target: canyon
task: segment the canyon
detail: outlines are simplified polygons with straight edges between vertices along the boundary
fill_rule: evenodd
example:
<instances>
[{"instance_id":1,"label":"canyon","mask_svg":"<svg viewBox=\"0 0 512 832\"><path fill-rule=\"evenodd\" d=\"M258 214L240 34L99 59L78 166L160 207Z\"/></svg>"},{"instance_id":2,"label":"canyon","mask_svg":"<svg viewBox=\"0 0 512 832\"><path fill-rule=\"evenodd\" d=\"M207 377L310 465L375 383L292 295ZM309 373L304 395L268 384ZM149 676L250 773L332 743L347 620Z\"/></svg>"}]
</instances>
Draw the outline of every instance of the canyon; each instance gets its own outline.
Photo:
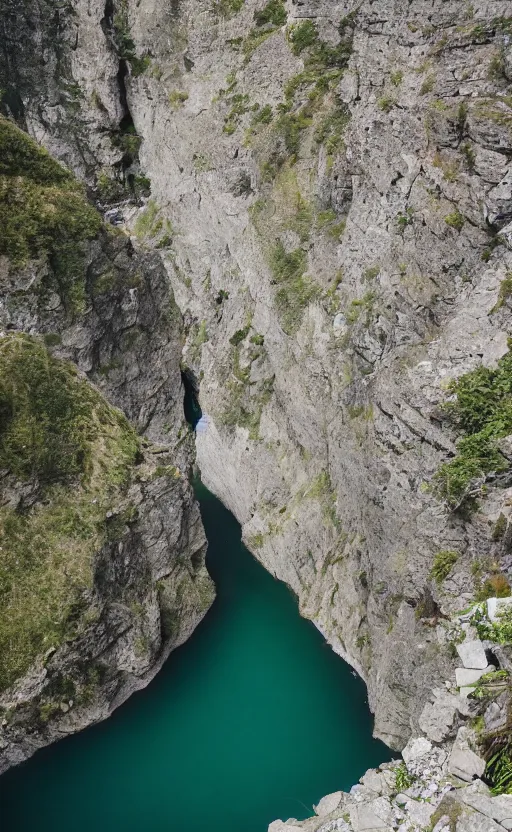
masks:
<instances>
[{"instance_id":1,"label":"canyon","mask_svg":"<svg viewBox=\"0 0 512 832\"><path fill-rule=\"evenodd\" d=\"M73 361L180 474L190 469L194 452L182 415L181 373L197 394L204 418L196 432L195 457L205 484L239 520L245 545L297 598L301 612L366 682L376 735L398 752L422 736L435 745L425 769L445 766L461 730L482 713L449 700L452 718L441 739L424 716L434 708L433 690L453 693L458 639L478 640L474 622L460 618L461 612L496 595L506 595L512 576L512 426L506 399L486 422L485 402L510 394L509 352L512 258L512 17L510 0L363 0L363 2L220 0L0 0L3 49L0 55L1 108L82 182L107 222L84 241L86 259L79 280L86 287L77 300L58 276L50 258L29 251L21 267L3 250L2 275L2 328L43 335L56 361ZM181 532L169 537L181 568L185 556L187 622L174 644L187 635L214 598L201 564L205 545L185 475L171 513ZM371 829L349 811L332 808L337 816L304 828ZM508 672L507 644L494 651L493 666ZM428 763L436 743L450 743L443 762ZM476 829L478 820L449 818L454 830ZM168 647L156 646L148 663L156 670ZM101 705L102 715L125 694L118 692ZM6 753L7 765L34 749ZM134 674L143 683L149 671L147 664ZM484 393L470 409L479 383ZM40 743L53 739L44 725Z\"/></svg>"}]
</instances>

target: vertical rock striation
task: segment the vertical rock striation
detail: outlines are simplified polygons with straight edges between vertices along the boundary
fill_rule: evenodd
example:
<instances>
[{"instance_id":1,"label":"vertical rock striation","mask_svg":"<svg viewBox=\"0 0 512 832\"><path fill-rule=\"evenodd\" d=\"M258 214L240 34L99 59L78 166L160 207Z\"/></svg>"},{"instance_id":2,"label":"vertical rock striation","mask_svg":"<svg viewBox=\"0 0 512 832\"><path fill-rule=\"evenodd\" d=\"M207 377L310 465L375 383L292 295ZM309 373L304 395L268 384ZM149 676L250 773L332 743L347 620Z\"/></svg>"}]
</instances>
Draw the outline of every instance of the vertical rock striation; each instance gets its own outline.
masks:
<instances>
[{"instance_id":1,"label":"vertical rock striation","mask_svg":"<svg viewBox=\"0 0 512 832\"><path fill-rule=\"evenodd\" d=\"M512 113L508 92L512 72L510 3L503 0L465 4L449 1L305 2L246 0L95 3L78 0L73 10L58 9L59 30L51 44L37 18L39 5L25 3L23 21L27 47L13 60L11 17L1 15L7 31L2 86L17 91L17 102L8 94L3 105L88 182L101 202L118 188L143 206L119 208L141 247L158 249L188 330L184 359L198 382L206 427L198 436L197 453L203 479L241 521L245 542L264 565L296 592L301 609L367 681L376 734L397 749L415 732L433 680L446 679L454 660L438 629L439 621L475 598L475 583L509 579L509 450L476 470L456 493L435 475L456 454L457 426L443 405L455 397L448 384L483 365L493 368L507 352L510 323ZM466 512L471 490L480 498L478 511ZM151 198L145 201L146 177L151 180ZM46 47L31 48L36 36Z\"/></svg>"}]
</instances>

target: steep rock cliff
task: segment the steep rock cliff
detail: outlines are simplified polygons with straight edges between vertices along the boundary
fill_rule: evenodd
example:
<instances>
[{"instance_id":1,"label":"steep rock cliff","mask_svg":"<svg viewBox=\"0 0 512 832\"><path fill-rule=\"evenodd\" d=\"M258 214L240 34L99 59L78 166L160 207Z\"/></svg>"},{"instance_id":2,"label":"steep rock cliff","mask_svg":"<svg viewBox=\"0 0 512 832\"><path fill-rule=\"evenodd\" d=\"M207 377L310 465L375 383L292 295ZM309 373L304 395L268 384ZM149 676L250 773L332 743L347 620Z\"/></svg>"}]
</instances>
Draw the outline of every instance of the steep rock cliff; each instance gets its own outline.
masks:
<instances>
[{"instance_id":1,"label":"steep rock cliff","mask_svg":"<svg viewBox=\"0 0 512 832\"><path fill-rule=\"evenodd\" d=\"M20 130L0 117L0 288L1 293L0 324L0 549L0 771L27 758L39 748L103 718L155 675L171 650L186 640L213 601L213 588L204 566L205 536L188 480L193 448L183 414L183 392L180 379L181 323L159 258L136 254L125 234L107 229L74 178Z\"/></svg>"},{"instance_id":2,"label":"steep rock cliff","mask_svg":"<svg viewBox=\"0 0 512 832\"><path fill-rule=\"evenodd\" d=\"M313 619L336 648L366 679L378 736L400 748L416 728L432 681L446 678L454 658L435 623L474 598L476 584L498 578L507 584L509 496L508 461L498 476L485 465L453 490L450 468L440 486L434 475L456 452L457 431L443 404L450 399L449 380L498 361L507 351L510 314L510 173L512 112L507 92L511 75L510 2L324 2L287 3L244 0L103 3L78 0L74 5L24 3L21 22L2 14L5 36L4 67L7 109L90 183L101 202L121 191L138 201L151 179L151 200L137 212L120 206L140 245L159 249L188 330L185 359L199 386L206 425L196 441L203 480L239 518L247 545L271 572L292 586L304 615ZM477 492L480 509L469 513L467 487ZM451 568L436 581L435 565L444 558ZM21 30L28 48L13 55Z\"/></svg>"}]
</instances>

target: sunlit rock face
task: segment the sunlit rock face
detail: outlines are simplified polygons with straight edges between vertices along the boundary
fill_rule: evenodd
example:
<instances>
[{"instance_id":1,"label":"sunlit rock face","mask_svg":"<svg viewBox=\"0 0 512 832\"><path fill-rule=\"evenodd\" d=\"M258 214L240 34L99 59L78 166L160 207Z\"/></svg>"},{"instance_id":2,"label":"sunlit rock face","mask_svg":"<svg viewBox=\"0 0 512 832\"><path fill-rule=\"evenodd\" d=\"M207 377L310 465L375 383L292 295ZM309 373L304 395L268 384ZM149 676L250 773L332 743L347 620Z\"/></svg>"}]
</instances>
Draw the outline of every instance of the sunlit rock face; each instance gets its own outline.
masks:
<instances>
[{"instance_id":1,"label":"sunlit rock face","mask_svg":"<svg viewBox=\"0 0 512 832\"><path fill-rule=\"evenodd\" d=\"M210 2L120 2L107 4L77 0L73 10L45 16L27 3L19 20L2 13L8 46L1 86L9 91L4 104L27 128L89 183L103 207L132 200L116 209L138 245L158 252L185 323L184 365L196 380L205 421L197 435L198 462L205 482L239 518L247 545L270 571L293 587L302 610L366 679L378 736L399 749L414 732L432 686L450 678L454 654L440 626L444 616L467 606L489 577L508 576L509 456L502 439L502 472L475 469L477 511L466 512L469 480L456 493L434 476L455 453L461 425L443 405L453 397L448 383L483 365L493 367L507 353L510 315L510 172L512 111L506 94L511 75L509 3L407 2L315 3ZM435 569L439 554L456 553L446 574Z\"/></svg>"}]
</instances>

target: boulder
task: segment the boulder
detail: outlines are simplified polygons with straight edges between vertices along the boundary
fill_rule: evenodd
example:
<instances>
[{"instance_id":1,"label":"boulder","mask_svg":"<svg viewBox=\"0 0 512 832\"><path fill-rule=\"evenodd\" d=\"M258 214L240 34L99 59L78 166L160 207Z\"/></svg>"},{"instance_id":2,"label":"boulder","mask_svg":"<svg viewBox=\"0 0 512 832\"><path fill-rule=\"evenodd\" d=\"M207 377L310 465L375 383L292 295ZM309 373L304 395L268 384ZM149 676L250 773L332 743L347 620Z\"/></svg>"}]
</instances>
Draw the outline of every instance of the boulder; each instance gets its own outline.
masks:
<instances>
[{"instance_id":1,"label":"boulder","mask_svg":"<svg viewBox=\"0 0 512 832\"><path fill-rule=\"evenodd\" d=\"M380 797L373 800L359 804L354 805L349 809L350 819L354 832L385 832L393 826L393 811L389 800L384 797Z\"/></svg>"},{"instance_id":2,"label":"boulder","mask_svg":"<svg viewBox=\"0 0 512 832\"><path fill-rule=\"evenodd\" d=\"M425 829L429 827L432 815L434 814L435 808L432 804L422 801L408 799L404 807L408 819L422 829Z\"/></svg>"},{"instance_id":3,"label":"boulder","mask_svg":"<svg viewBox=\"0 0 512 832\"><path fill-rule=\"evenodd\" d=\"M342 797L342 791L338 791L324 796L314 808L315 812L319 816L324 816L330 814L338 807Z\"/></svg>"},{"instance_id":4,"label":"boulder","mask_svg":"<svg viewBox=\"0 0 512 832\"><path fill-rule=\"evenodd\" d=\"M432 743L428 740L422 737L410 739L404 748L402 754L405 763L408 764L428 755L432 749Z\"/></svg>"},{"instance_id":5,"label":"boulder","mask_svg":"<svg viewBox=\"0 0 512 832\"><path fill-rule=\"evenodd\" d=\"M438 698L432 703L427 703L424 707L419 719L419 726L428 739L434 742L441 742L448 737L453 727L456 718L457 710L457 697L447 694Z\"/></svg>"},{"instance_id":6,"label":"boulder","mask_svg":"<svg viewBox=\"0 0 512 832\"><path fill-rule=\"evenodd\" d=\"M463 789L459 794L459 799L464 803L481 814L504 825L506 830L512 828L512 795L499 795L499 797L493 797L489 794L471 793L470 789ZM508 822L509 826L505 826Z\"/></svg>"},{"instance_id":7,"label":"boulder","mask_svg":"<svg viewBox=\"0 0 512 832\"><path fill-rule=\"evenodd\" d=\"M491 666L490 670L486 669L478 669L456 668L455 672L457 687L461 688L466 686L470 686L477 682L485 672L489 672L495 669Z\"/></svg>"},{"instance_id":8,"label":"boulder","mask_svg":"<svg viewBox=\"0 0 512 832\"><path fill-rule=\"evenodd\" d=\"M483 670L489 665L486 657L485 650L481 641L477 640L466 641L456 646L457 651L462 662L465 668L479 669Z\"/></svg>"},{"instance_id":9,"label":"boulder","mask_svg":"<svg viewBox=\"0 0 512 832\"><path fill-rule=\"evenodd\" d=\"M471 733L465 726L459 729L448 763L448 769L450 773L464 781L470 782L476 777L481 777L485 770L485 761L474 752L470 748L468 739Z\"/></svg>"}]
</instances>

